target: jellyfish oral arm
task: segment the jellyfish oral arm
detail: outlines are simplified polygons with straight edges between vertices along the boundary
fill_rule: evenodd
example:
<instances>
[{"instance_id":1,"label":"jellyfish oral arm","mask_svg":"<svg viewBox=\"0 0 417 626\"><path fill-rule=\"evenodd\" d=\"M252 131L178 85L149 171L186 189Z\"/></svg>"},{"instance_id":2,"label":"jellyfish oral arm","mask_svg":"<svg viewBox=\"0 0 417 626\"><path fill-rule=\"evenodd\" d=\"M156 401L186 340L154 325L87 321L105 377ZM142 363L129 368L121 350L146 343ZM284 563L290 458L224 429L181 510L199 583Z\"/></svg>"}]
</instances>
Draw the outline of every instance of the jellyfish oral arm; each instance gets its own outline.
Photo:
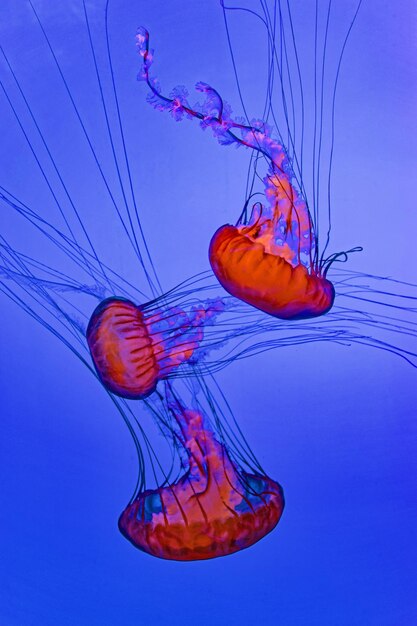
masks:
<instances>
[{"instance_id":1,"label":"jellyfish oral arm","mask_svg":"<svg viewBox=\"0 0 417 626\"><path fill-rule=\"evenodd\" d=\"M177 122L185 117L198 119L203 129L210 128L220 143L224 145L234 144L253 149L265 157L269 166L269 172L265 179L265 194L275 214L275 223L279 221L285 230L281 235L296 228L300 229L296 240L303 242L303 251L310 252L314 239L311 235L313 226L306 202L300 196L291 182L293 174L285 146L278 140L272 137L272 127L260 120L253 120L253 124L249 126L243 123L243 119L233 119L231 109L215 89L203 82L197 83L196 90L206 95L206 99L197 110L190 107L187 100L188 94L184 87L176 87L170 97L162 96L158 80L150 77L149 70L153 62L153 51L149 49L149 34L144 28L139 28L136 36L138 51L143 60L142 68L137 78L146 82L152 93L149 101L157 110L168 110ZM301 249L295 249L293 256L300 253ZM240 138L236 133L240 132Z\"/></svg>"}]
</instances>

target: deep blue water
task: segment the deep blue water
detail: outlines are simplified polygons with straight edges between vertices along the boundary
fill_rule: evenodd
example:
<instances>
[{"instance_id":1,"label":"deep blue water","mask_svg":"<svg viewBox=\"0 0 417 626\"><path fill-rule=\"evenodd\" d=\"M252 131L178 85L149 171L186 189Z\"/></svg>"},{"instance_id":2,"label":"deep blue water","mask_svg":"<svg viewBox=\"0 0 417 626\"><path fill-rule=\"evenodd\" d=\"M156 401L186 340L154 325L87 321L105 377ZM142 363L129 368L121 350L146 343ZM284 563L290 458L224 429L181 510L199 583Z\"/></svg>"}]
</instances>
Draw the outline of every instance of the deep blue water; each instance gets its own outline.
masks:
<instances>
[{"instance_id":1,"label":"deep blue water","mask_svg":"<svg viewBox=\"0 0 417 626\"><path fill-rule=\"evenodd\" d=\"M5 626L156 624L327 626L410 626L417 622L417 487L416 370L393 354L360 345L343 346L324 342L277 349L231 365L217 377L247 437L266 471L284 486L287 507L277 529L254 547L226 558L194 563L165 562L137 551L118 533L117 519L133 491L137 468L134 448L127 429L101 387L60 342L4 297L1 301L1 390L0 623ZM180 0L175 3L113 0L109 10L110 43L140 215L161 283L168 288L207 266L207 243L219 224L235 220L243 203L249 154L219 145L192 122L177 123L145 103L146 87L135 79L140 64L133 45L137 25L147 26L156 50L155 70L166 92L181 82L191 88L198 79L213 84L241 114L219 3ZM338 92L333 193L332 252L361 244L365 250L350 259L348 268L415 282L415 198L413 181L416 163L416 8L411 0L398 4L364 1L346 52ZM0 40L22 84L87 224L104 256L140 287L144 276L127 254L98 177L29 4L4 0L0 8ZM42 0L35 3L111 181L115 180L88 49L81 2ZM2 93L0 97L1 142L0 183L52 220L50 195ZM233 15L233 41L247 107L256 116L262 112L265 80L261 30L251 27L247 13ZM16 248L54 265L59 257L47 257L32 231L2 210L2 223ZM88 4L98 59L105 63L104 2ZM334 9L331 31L332 43L341 42L356 4L342 0ZM300 49L310 44L315 3L308 1L302 9L295 3ZM20 101L3 59L0 72L10 96ZM31 123L20 105L20 120ZM43 148L37 139L33 148L39 155Z\"/></svg>"}]
</instances>

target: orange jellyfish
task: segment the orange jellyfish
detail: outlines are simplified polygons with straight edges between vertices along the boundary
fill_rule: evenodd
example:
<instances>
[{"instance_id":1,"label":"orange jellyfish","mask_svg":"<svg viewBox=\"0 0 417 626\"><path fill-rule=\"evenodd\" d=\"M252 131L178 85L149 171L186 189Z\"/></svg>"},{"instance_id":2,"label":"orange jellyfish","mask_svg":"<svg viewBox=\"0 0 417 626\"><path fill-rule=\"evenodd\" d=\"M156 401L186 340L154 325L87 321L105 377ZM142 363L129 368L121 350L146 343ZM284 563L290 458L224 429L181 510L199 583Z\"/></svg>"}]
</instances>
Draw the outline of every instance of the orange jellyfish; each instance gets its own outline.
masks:
<instances>
[{"instance_id":1,"label":"orange jellyfish","mask_svg":"<svg viewBox=\"0 0 417 626\"><path fill-rule=\"evenodd\" d=\"M194 307L187 313L178 307L159 307L153 302L140 306L125 298L110 297L104 300L97 306L90 319L86 334L88 346L98 375L104 386L113 393L126 398L137 399L144 398L154 391L159 380L165 379L177 368L191 358L202 341L204 335L203 324L212 322L216 314L223 310L222 300L209 300L205 303Z\"/></svg>"},{"instance_id":2,"label":"orange jellyfish","mask_svg":"<svg viewBox=\"0 0 417 626\"><path fill-rule=\"evenodd\" d=\"M309 212L285 173L269 175L266 179L266 195L271 202L268 208L259 203L255 204L249 222L234 226L226 224L218 229L210 242L209 257L212 268L218 280L227 291L236 297L273 316L283 319L303 319L323 315L331 309L336 294L333 285L326 277L326 271L321 271L312 261L312 228ZM309 260L307 264L303 262L303 256Z\"/></svg>"},{"instance_id":3,"label":"orange jellyfish","mask_svg":"<svg viewBox=\"0 0 417 626\"><path fill-rule=\"evenodd\" d=\"M280 485L265 475L250 474L239 468L229 455L225 445L219 442L207 424L202 412L185 408L168 390L167 394L169 410L179 426L181 443L187 454L187 468L176 482L159 488L142 492L128 505L119 518L119 530L136 547L154 556L166 559L187 561L213 558L227 555L251 546L273 530L282 515L284 504L283 492Z\"/></svg>"},{"instance_id":4,"label":"orange jellyfish","mask_svg":"<svg viewBox=\"0 0 417 626\"><path fill-rule=\"evenodd\" d=\"M149 101L157 110L168 110L177 121L186 117L199 119L203 129L210 128L221 144L226 145L233 144L250 148L268 163L268 173L264 179L266 203L255 203L249 221L245 221L246 210L236 226L228 224L218 229L210 243L209 258L214 273L221 284L232 295L269 314L282 319L302 319L323 315L331 309L335 295L334 287L326 277L327 270L338 255L333 255L326 260L318 256L317 239L312 218L302 192L297 190L294 183L294 176L288 154L283 142L272 137L272 128L262 121L253 120L249 126L231 117L231 109L214 89L204 83L197 83L196 88L207 95L204 103L191 108L187 100L188 92L182 87L175 88L168 98L162 95L158 81L149 76L149 69L153 61L153 53L149 48L149 35L145 29L140 28L137 35L138 50L143 60L141 71L138 78L145 81L151 90Z\"/></svg>"}]
</instances>

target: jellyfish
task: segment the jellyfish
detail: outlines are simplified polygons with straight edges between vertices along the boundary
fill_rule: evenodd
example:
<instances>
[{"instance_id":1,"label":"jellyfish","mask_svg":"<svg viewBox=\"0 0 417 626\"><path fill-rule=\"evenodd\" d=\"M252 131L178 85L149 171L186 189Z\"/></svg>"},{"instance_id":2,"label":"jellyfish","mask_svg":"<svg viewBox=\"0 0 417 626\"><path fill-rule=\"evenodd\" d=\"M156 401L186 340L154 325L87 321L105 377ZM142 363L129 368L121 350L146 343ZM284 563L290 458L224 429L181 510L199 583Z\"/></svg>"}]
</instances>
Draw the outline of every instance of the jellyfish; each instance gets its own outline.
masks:
<instances>
[{"instance_id":1,"label":"jellyfish","mask_svg":"<svg viewBox=\"0 0 417 626\"><path fill-rule=\"evenodd\" d=\"M269 165L264 179L264 202L254 202L251 213L247 215L249 197L236 225L227 224L219 228L212 237L209 247L209 260L214 273L220 283L230 294L275 317L288 320L306 319L323 315L332 308L335 296L334 286L326 277L329 268L340 256L347 257L347 252L335 254L326 259L318 250L318 234L306 200L303 187L297 190L293 165L282 139L273 137L273 128L263 120L252 120L248 126L243 118L233 118L231 108L211 86L202 82L196 83L196 90L206 95L204 103L190 107L187 89L177 86L169 96L162 95L159 82L149 74L154 52L149 47L149 34L142 26L137 32L137 47L143 63L137 78L146 82L151 91L149 101L156 109L169 111L175 120L197 118L203 129L210 128L220 144L242 146L249 148ZM360 246L348 251L359 251Z\"/></svg>"},{"instance_id":2,"label":"jellyfish","mask_svg":"<svg viewBox=\"0 0 417 626\"><path fill-rule=\"evenodd\" d=\"M250 546L272 531L280 519L285 504L281 486L267 476L245 472L232 460L225 444L217 440L201 410L186 409L179 398L168 389L166 395L168 408L178 426L180 442L186 452L186 466L181 476L174 482L156 489L141 491L125 509L119 519L119 530L136 547L150 554L161 558L187 561L213 558L230 554Z\"/></svg>"},{"instance_id":3,"label":"jellyfish","mask_svg":"<svg viewBox=\"0 0 417 626\"><path fill-rule=\"evenodd\" d=\"M158 381L167 378L172 371L190 359L203 340L203 324L209 320L213 323L213 315L222 309L222 301L205 302L203 306L193 309L190 316L176 306L166 309L152 309L151 305L139 306L127 299L109 297L101 302L94 311L89 321L86 333L87 341L96 370L102 383L112 392L127 398L143 398L154 391Z\"/></svg>"}]
</instances>

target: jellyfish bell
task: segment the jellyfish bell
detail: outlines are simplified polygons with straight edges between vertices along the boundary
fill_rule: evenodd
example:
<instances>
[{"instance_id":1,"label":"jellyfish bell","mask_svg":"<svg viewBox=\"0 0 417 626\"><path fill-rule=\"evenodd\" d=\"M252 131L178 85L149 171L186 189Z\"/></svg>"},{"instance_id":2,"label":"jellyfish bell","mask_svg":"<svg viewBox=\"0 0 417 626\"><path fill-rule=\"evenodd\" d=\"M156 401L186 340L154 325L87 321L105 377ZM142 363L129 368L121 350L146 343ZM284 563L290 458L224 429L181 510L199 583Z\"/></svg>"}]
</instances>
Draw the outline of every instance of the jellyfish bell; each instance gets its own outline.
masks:
<instances>
[{"instance_id":1,"label":"jellyfish bell","mask_svg":"<svg viewBox=\"0 0 417 626\"><path fill-rule=\"evenodd\" d=\"M208 559L227 555L251 546L273 530L280 520L284 507L283 491L280 485L265 475L247 473L232 460L225 445L219 442L206 421L202 412L185 408L177 401L169 400L170 408L181 431L182 444L187 454L187 468L176 482L156 489L143 491L125 508L119 519L119 528L122 534L136 547L152 555L165 559L186 561Z\"/></svg>"},{"instance_id":2,"label":"jellyfish bell","mask_svg":"<svg viewBox=\"0 0 417 626\"><path fill-rule=\"evenodd\" d=\"M215 276L226 291L243 301L275 317L282 319L305 319L319 316L328 312L334 304L335 290L333 285L320 270L315 270L313 265L307 264L307 259L311 257L311 235L307 232L300 235L300 216L303 212L293 204L286 218L277 207L271 210L255 203L250 220L246 223L234 226L227 224L219 228L212 237L209 248L209 260ZM291 247L289 240L298 242L296 250ZM306 242L304 249L300 248L302 242ZM301 260L303 254L306 261Z\"/></svg>"},{"instance_id":3,"label":"jellyfish bell","mask_svg":"<svg viewBox=\"0 0 417 626\"><path fill-rule=\"evenodd\" d=\"M127 300L115 298L109 298L100 303L92 315L89 322L86 335L89 348L96 370L103 385L112 392L123 397L134 398L146 397L155 389L158 377L158 371L157 362L153 354L151 338L142 313L134 303Z\"/></svg>"},{"instance_id":4,"label":"jellyfish bell","mask_svg":"<svg viewBox=\"0 0 417 626\"><path fill-rule=\"evenodd\" d=\"M220 283L230 294L251 305L275 317L282 319L305 319L319 316L328 312L333 305L335 294L334 286L329 280L314 273L309 273L307 268L301 264L293 265L279 255L268 252L266 246L256 240L256 229L249 227L238 227L226 225L217 230L210 243L209 256L212 269Z\"/></svg>"}]
</instances>

